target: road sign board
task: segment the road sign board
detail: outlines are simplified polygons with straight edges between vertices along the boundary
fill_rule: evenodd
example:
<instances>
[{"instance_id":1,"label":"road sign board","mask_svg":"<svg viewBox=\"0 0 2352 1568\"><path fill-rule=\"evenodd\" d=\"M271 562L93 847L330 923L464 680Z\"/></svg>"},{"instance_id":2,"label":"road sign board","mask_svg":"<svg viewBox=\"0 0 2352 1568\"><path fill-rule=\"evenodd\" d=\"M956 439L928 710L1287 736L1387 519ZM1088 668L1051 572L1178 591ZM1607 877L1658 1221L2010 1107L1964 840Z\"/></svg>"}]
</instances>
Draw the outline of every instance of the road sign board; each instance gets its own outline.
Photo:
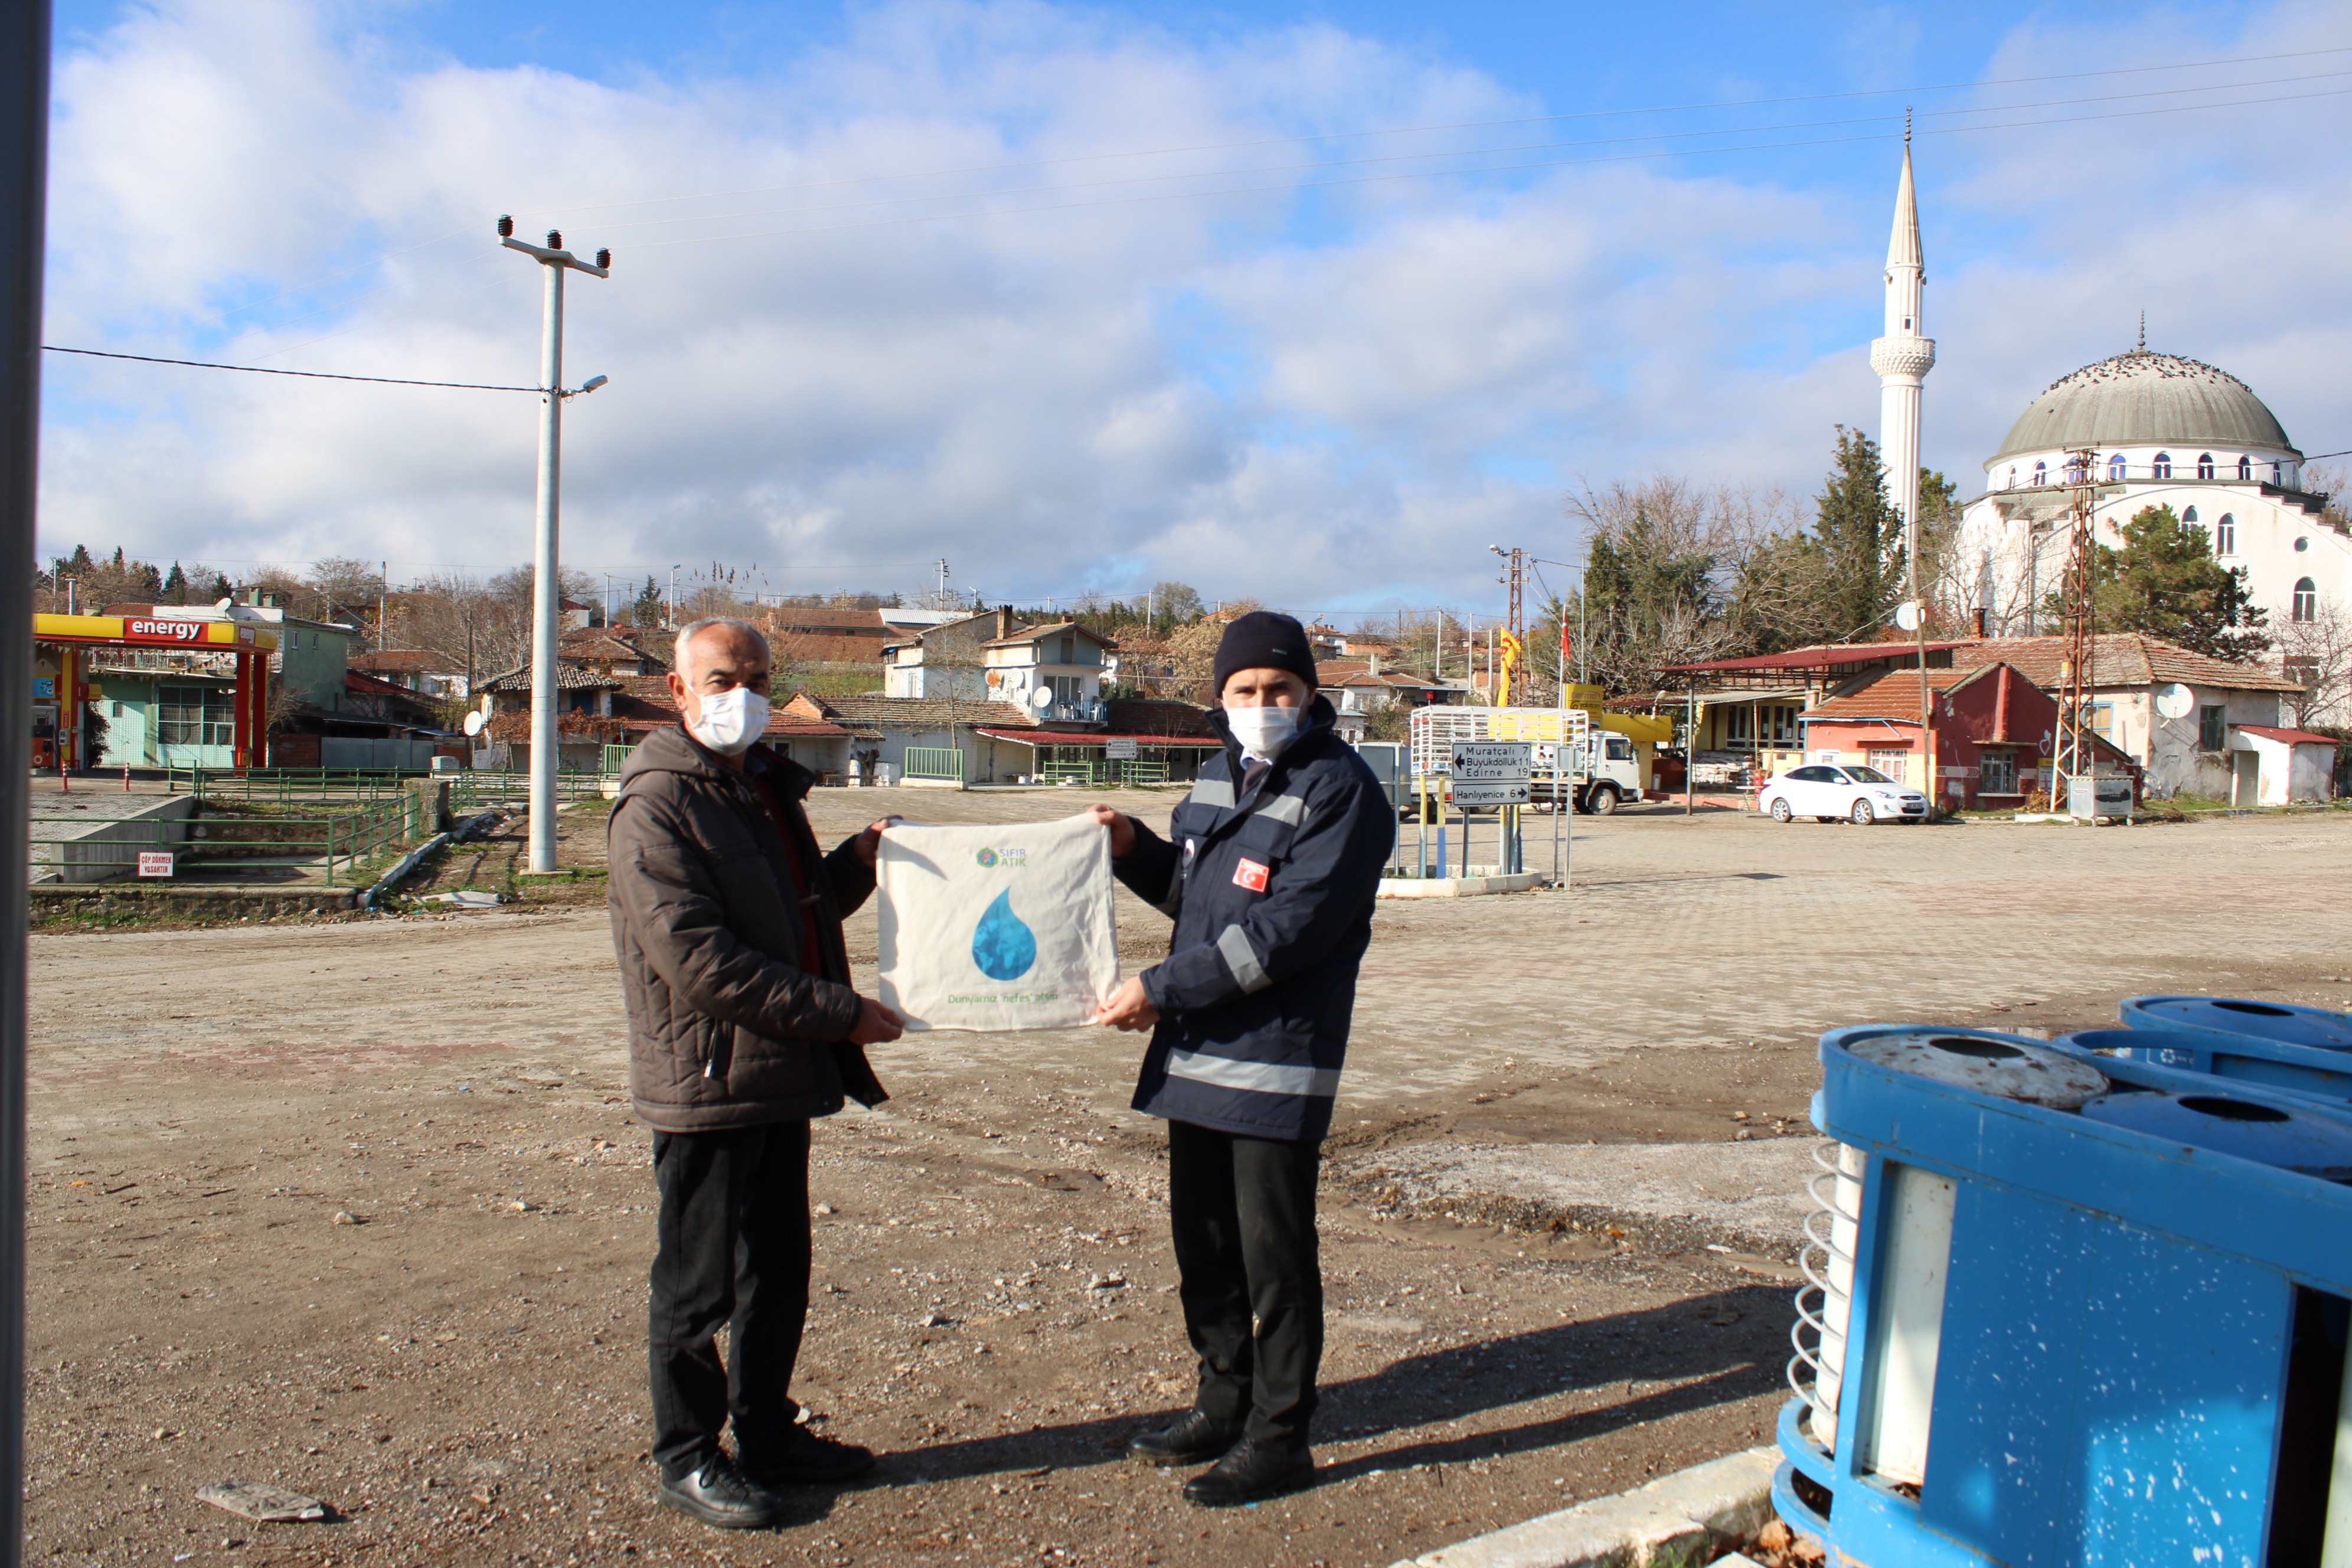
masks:
<instances>
[{"instance_id":1,"label":"road sign board","mask_svg":"<svg viewBox=\"0 0 2352 1568\"><path fill-rule=\"evenodd\" d=\"M1106 760L1135 760L1138 756L1138 741L1131 737L1108 739L1105 743Z\"/></svg>"},{"instance_id":2,"label":"road sign board","mask_svg":"<svg viewBox=\"0 0 2352 1568\"><path fill-rule=\"evenodd\" d=\"M172 878L174 874L174 853L166 851L139 851L136 875L140 878Z\"/></svg>"},{"instance_id":3,"label":"road sign board","mask_svg":"<svg viewBox=\"0 0 2352 1568\"><path fill-rule=\"evenodd\" d=\"M1453 805L1458 808L1473 808L1529 804L1530 798L1529 781L1523 778L1515 781L1486 783L1473 783L1457 780L1451 785L1448 793Z\"/></svg>"},{"instance_id":4,"label":"road sign board","mask_svg":"<svg viewBox=\"0 0 2352 1568\"><path fill-rule=\"evenodd\" d=\"M1532 746L1527 742L1454 742L1450 749L1450 798L1456 807L1483 807L1528 803Z\"/></svg>"}]
</instances>

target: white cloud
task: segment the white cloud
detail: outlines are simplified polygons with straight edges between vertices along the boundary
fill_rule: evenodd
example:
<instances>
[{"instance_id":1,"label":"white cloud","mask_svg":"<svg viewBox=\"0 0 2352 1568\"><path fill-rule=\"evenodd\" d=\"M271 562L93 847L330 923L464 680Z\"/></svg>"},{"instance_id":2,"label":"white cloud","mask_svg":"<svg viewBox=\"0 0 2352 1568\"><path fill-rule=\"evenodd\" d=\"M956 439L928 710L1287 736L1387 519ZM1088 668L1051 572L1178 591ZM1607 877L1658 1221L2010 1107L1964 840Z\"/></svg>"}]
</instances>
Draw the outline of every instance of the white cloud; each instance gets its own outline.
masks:
<instances>
[{"instance_id":1,"label":"white cloud","mask_svg":"<svg viewBox=\"0 0 2352 1568\"><path fill-rule=\"evenodd\" d=\"M142 13L59 65L49 341L376 374L521 382L537 371L537 269L489 244L493 215L618 253L612 280L572 280L567 374L614 377L567 416L564 555L588 570L643 574L681 560L759 563L772 588L921 587L933 556L992 596L1032 598L1184 577L1212 597L1253 595L1301 606L1492 598L1490 542L1569 551L1560 502L1573 481L1657 468L1810 490L1835 421L1875 423L1867 357L1894 169L1887 143L1858 144L1853 186L1783 186L1765 159L1563 167L1505 186L1443 178L1295 191L1284 174L1201 179L1192 188L1281 185L1263 195L1143 202L1139 176L1293 163L1295 147L1102 160L1101 152L1543 112L1497 82L1321 26L1196 44L1094 13L1029 5L904 4L856 14L848 36L770 78L607 83L425 59L292 0L181 0ZM2130 311L2149 305L2155 340L2243 374L2307 442L2352 427L2352 395L2318 369L2349 328L2327 274L2346 213L2342 99L2304 105L1921 143L1938 369L1928 382L1928 461L1969 471L2043 383L2126 342ZM500 567L528 554L535 406L530 399L63 363L52 358L43 542L215 562L349 555ZM2158 12L2124 51L2050 29L2013 37L1990 75L2058 58L2116 64L2311 43L2332 19L2288 6L2216 39ZM996 205L1123 204L921 224L890 220L975 204L901 199L1045 185ZM1044 168L877 184L850 177L1072 158ZM321 289L310 279L458 230ZM211 312L290 288L299 293L221 325ZM803 187L698 202L610 205L774 186ZM826 231L678 246L666 240L793 229ZM1433 144L1374 141L1349 155Z\"/></svg>"}]
</instances>

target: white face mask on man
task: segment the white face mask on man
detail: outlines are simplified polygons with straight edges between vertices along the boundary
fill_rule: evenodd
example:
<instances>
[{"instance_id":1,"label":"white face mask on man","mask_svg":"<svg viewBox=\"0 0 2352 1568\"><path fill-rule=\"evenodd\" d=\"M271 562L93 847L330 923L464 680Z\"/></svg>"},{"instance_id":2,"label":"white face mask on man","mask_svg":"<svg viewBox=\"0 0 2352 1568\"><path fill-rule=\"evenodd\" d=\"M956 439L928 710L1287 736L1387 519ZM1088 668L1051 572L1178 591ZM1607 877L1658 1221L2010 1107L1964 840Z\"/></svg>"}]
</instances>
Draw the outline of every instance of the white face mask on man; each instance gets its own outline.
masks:
<instances>
[{"instance_id":1,"label":"white face mask on man","mask_svg":"<svg viewBox=\"0 0 2352 1568\"><path fill-rule=\"evenodd\" d=\"M1269 706L1226 708L1225 716L1233 734L1248 754L1271 760L1297 737L1306 710L1298 708Z\"/></svg>"},{"instance_id":2,"label":"white face mask on man","mask_svg":"<svg viewBox=\"0 0 2352 1568\"><path fill-rule=\"evenodd\" d=\"M762 736L770 718L771 705L767 697L744 687L735 687L721 692L699 694L698 715L687 724L690 733L704 745L729 757L740 756Z\"/></svg>"}]
</instances>

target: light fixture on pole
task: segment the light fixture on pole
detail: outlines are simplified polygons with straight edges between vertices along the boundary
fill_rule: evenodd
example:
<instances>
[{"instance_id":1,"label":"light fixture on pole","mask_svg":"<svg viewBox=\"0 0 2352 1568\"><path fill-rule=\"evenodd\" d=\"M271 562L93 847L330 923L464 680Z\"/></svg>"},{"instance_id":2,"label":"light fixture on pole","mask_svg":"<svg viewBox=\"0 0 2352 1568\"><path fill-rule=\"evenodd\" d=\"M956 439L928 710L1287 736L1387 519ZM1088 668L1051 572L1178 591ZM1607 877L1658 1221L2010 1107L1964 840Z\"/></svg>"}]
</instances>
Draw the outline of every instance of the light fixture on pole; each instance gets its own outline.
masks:
<instances>
[{"instance_id":1,"label":"light fixture on pole","mask_svg":"<svg viewBox=\"0 0 2352 1568\"><path fill-rule=\"evenodd\" d=\"M544 247L514 238L511 216L500 216L496 226L501 245L531 257L543 266L542 369L543 408L540 432L535 528L533 614L531 645L531 715L529 811L529 870L542 874L556 870L555 778L558 762L558 639L562 597L558 570L561 414L564 400L604 385L608 378L600 374L572 392L562 387L562 318L565 271L577 270L600 279L609 277L610 250L600 249L592 264L564 250L561 232L548 231Z\"/></svg>"}]
</instances>

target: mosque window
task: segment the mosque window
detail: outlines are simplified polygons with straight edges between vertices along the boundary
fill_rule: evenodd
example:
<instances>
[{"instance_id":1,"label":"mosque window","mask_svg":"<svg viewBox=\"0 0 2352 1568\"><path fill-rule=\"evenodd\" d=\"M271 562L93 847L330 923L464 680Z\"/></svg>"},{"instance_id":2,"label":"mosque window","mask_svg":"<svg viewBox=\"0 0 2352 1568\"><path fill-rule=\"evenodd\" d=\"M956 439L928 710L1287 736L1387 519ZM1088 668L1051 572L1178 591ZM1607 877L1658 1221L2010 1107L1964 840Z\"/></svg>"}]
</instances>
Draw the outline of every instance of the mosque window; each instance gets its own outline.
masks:
<instances>
[{"instance_id":1,"label":"mosque window","mask_svg":"<svg viewBox=\"0 0 2352 1568\"><path fill-rule=\"evenodd\" d=\"M2251 480L2252 477L2251 458L2242 455L2238 461L2238 479L2242 481Z\"/></svg>"},{"instance_id":2,"label":"mosque window","mask_svg":"<svg viewBox=\"0 0 2352 1568\"><path fill-rule=\"evenodd\" d=\"M2152 460L2151 474L2155 479L2168 479L2172 477L2171 468L2171 461L2168 452L2158 452Z\"/></svg>"},{"instance_id":3,"label":"mosque window","mask_svg":"<svg viewBox=\"0 0 2352 1568\"><path fill-rule=\"evenodd\" d=\"M2274 485L2283 483L2282 475L2283 464L2275 459L2271 465L2272 471L2271 481Z\"/></svg>"},{"instance_id":4,"label":"mosque window","mask_svg":"<svg viewBox=\"0 0 2352 1568\"><path fill-rule=\"evenodd\" d=\"M2192 505L2186 508L2182 515L2182 521L2187 524L2196 524L2199 521L2199 514L2196 507Z\"/></svg>"},{"instance_id":5,"label":"mosque window","mask_svg":"<svg viewBox=\"0 0 2352 1568\"><path fill-rule=\"evenodd\" d=\"M2119 453L2111 457L2108 467L2108 478L2111 482L2121 482L2126 479L2127 470L2125 457Z\"/></svg>"},{"instance_id":6,"label":"mosque window","mask_svg":"<svg viewBox=\"0 0 2352 1568\"><path fill-rule=\"evenodd\" d=\"M2047 481L2047 465L2045 461L2037 461L2033 472L2033 483L2036 488L2045 485Z\"/></svg>"},{"instance_id":7,"label":"mosque window","mask_svg":"<svg viewBox=\"0 0 2352 1568\"><path fill-rule=\"evenodd\" d=\"M2235 527L2233 515L2224 512L2216 524L2213 545L2216 556L2228 556L2235 553Z\"/></svg>"},{"instance_id":8,"label":"mosque window","mask_svg":"<svg viewBox=\"0 0 2352 1568\"><path fill-rule=\"evenodd\" d=\"M2198 479L2210 480L2216 477L2214 459L2210 453L2204 453L2200 456L2198 462Z\"/></svg>"},{"instance_id":9,"label":"mosque window","mask_svg":"<svg viewBox=\"0 0 2352 1568\"><path fill-rule=\"evenodd\" d=\"M2009 467L2007 484L2005 488L2012 489L2016 488L2018 471L2016 466L2013 464Z\"/></svg>"},{"instance_id":10,"label":"mosque window","mask_svg":"<svg viewBox=\"0 0 2352 1568\"><path fill-rule=\"evenodd\" d=\"M2291 620L2300 623L2308 623L2316 619L2316 587L2315 580L2305 576L2295 583L2292 595Z\"/></svg>"}]
</instances>

